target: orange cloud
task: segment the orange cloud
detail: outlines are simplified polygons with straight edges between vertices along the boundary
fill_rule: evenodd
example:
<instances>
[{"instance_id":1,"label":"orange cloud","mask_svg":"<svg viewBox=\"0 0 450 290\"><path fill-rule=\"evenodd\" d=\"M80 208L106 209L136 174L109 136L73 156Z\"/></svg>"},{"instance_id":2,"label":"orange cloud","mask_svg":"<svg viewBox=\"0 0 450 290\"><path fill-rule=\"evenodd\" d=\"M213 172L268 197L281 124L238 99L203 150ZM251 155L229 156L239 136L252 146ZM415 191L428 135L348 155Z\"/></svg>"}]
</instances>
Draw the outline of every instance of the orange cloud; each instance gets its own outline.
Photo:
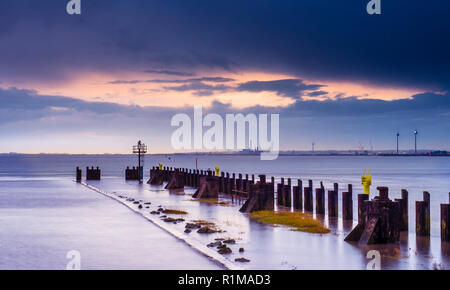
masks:
<instances>
[{"instance_id":1,"label":"orange cloud","mask_svg":"<svg viewBox=\"0 0 450 290\"><path fill-rule=\"evenodd\" d=\"M293 98L279 95L275 92L239 92L231 90L213 90L211 95L199 96L195 95L192 90L180 91L164 89L166 87L183 85L179 83L169 83L147 82L145 80L159 79L169 81L192 78L152 74L141 72L106 73L85 73L77 75L69 81L59 82L16 84L12 83L6 84L2 82L2 87L15 86L26 89L37 89L39 94L59 95L77 98L88 101L95 101L110 102L129 105L177 107L197 105L209 106L216 100L224 103L228 103L237 108L244 108L259 105L272 107L279 106L287 106L295 102ZM321 80L313 80L302 78L306 84L320 84L325 86L320 90L326 91L326 94L315 97L302 96L306 100L311 99L320 100L356 96L360 98L365 98L389 100L409 98L413 95L424 91L405 88L381 87L372 85L352 82L329 82ZM212 77L218 76L235 80L221 85L234 87L241 83L252 81L270 81L296 78L290 75L280 74L273 74L262 72L241 72L235 73L219 71L201 74ZM110 83L117 80L124 80L130 83ZM218 85L218 83L204 81L203 83L209 85Z\"/></svg>"}]
</instances>

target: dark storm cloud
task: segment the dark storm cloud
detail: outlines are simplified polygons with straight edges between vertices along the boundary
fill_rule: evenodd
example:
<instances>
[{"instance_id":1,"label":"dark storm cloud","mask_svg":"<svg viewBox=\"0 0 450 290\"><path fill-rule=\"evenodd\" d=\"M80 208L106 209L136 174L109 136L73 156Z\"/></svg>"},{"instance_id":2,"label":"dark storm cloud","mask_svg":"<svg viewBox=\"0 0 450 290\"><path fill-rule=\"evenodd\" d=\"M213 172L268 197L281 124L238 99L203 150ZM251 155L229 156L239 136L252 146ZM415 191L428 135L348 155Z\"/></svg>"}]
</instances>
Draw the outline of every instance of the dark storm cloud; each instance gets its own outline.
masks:
<instances>
[{"instance_id":1,"label":"dark storm cloud","mask_svg":"<svg viewBox=\"0 0 450 290\"><path fill-rule=\"evenodd\" d=\"M388 101L373 99L342 98L334 100L316 101L317 100L302 101L298 101L284 111L285 114L293 116L297 115L302 116L308 115L319 116L337 117L352 116L356 117L379 116L400 114L407 119L409 117L414 118L420 116L425 118L440 115L442 122L450 123L450 94L443 94L425 93L412 96L412 99L405 99Z\"/></svg>"},{"instance_id":2,"label":"dark storm cloud","mask_svg":"<svg viewBox=\"0 0 450 290\"><path fill-rule=\"evenodd\" d=\"M308 93L307 95L313 97L321 96L326 95L329 93L325 91L323 91L319 90L321 91L316 91Z\"/></svg>"},{"instance_id":3,"label":"dark storm cloud","mask_svg":"<svg viewBox=\"0 0 450 290\"><path fill-rule=\"evenodd\" d=\"M224 85L224 83L235 81L234 79L221 77L203 77L201 78L193 78L182 80L117 80L108 83L113 84L128 84L147 83L170 84L183 84L176 86L164 86L163 89L167 91L177 91L179 92L192 91L195 96L212 96L216 92L225 92L229 91L240 92L252 92L256 93L263 92L274 92L278 95L295 99L300 99L305 91L314 91L305 94L312 96L326 95L328 93L324 91L316 91L326 86L325 85L315 84L306 84L300 79L286 79L270 81L252 81L236 84L238 85ZM206 84L205 82L220 83L215 85Z\"/></svg>"},{"instance_id":4,"label":"dark storm cloud","mask_svg":"<svg viewBox=\"0 0 450 290\"><path fill-rule=\"evenodd\" d=\"M127 84L148 83L159 83L163 84L176 83L183 83L204 82L223 83L235 81L231 78L217 77L202 77L200 78L179 79L173 80L164 80L160 79L144 80L118 80L110 82L107 83L112 84Z\"/></svg>"},{"instance_id":5,"label":"dark storm cloud","mask_svg":"<svg viewBox=\"0 0 450 290\"><path fill-rule=\"evenodd\" d=\"M182 72L178 71L162 70L148 70L144 71L144 72L156 74L160 74L174 76L194 76L195 74L196 73Z\"/></svg>"},{"instance_id":6,"label":"dark storm cloud","mask_svg":"<svg viewBox=\"0 0 450 290\"><path fill-rule=\"evenodd\" d=\"M444 94L425 93L415 95L410 99L390 101L367 99L347 98L323 101L309 100L298 100L293 104L285 108L281 107L270 108L259 105L249 108L238 110L230 105L214 101L210 108L205 108L206 112L225 113L247 112L260 113L280 113L282 117L326 116L331 118L346 117L359 117L393 115L400 114L414 117L421 116L425 118L435 118L440 116L442 123L450 123L450 93ZM40 95L34 91L11 88L9 89L0 89L0 110L3 114L13 111L20 114L13 114L8 118L2 118L2 122L13 122L61 114L65 114L69 111L90 112L98 115L115 114L117 118L126 117L145 117L157 115L158 119L161 115L167 117L180 112L192 111L192 108L186 108L151 107L132 105L124 105L106 102L90 102L63 96Z\"/></svg>"},{"instance_id":7,"label":"dark storm cloud","mask_svg":"<svg viewBox=\"0 0 450 290\"><path fill-rule=\"evenodd\" d=\"M29 79L55 80L71 78L72 74L87 71L141 71L145 67L159 68L157 72L165 74L189 72L220 68L234 71L253 70L276 72L312 79L358 81L394 86L404 86L443 90L450 88L450 23L448 19L450 4L448 0L421 1L417 0L383 1L382 16L369 16L365 11L366 1L290 0L223 0L213 1L191 0L136 0L132 1L114 0L83 1L82 16L67 16L65 10L66 1L57 0L41 1L3 0L0 13L0 76L5 80L25 81Z\"/></svg>"},{"instance_id":8,"label":"dark storm cloud","mask_svg":"<svg viewBox=\"0 0 450 290\"><path fill-rule=\"evenodd\" d=\"M204 92L206 91L211 93L215 91L222 92L224 92L231 89L231 87L226 85L221 84L219 85L212 85L206 84L202 82L193 82L191 83L178 86L165 86L164 89L168 91L175 91L179 92L192 91L197 92L199 91Z\"/></svg>"},{"instance_id":9,"label":"dark storm cloud","mask_svg":"<svg viewBox=\"0 0 450 290\"><path fill-rule=\"evenodd\" d=\"M284 80L266 81L250 81L239 85L236 90L238 91L257 92L274 92L282 96L290 97L296 99L300 99L304 91L311 90L317 90L323 87L323 85L311 84L305 84L302 80L298 79L282 79Z\"/></svg>"},{"instance_id":10,"label":"dark storm cloud","mask_svg":"<svg viewBox=\"0 0 450 290\"><path fill-rule=\"evenodd\" d=\"M214 95L214 91L210 90L197 90L199 91L195 91L192 93L194 96L203 97L207 97L212 96Z\"/></svg>"},{"instance_id":11,"label":"dark storm cloud","mask_svg":"<svg viewBox=\"0 0 450 290\"><path fill-rule=\"evenodd\" d=\"M105 102L88 102L78 99L67 97L45 95L41 95L32 90L26 90L14 88L4 89L0 89L0 99L1 109L5 111L12 110L23 110L24 112L41 111L48 114L48 110L52 110L55 112L59 113L61 109L81 111L90 111L98 114L121 113L131 113L140 108L136 106L123 106L118 104ZM22 116L18 115L16 120L20 120Z\"/></svg>"}]
</instances>

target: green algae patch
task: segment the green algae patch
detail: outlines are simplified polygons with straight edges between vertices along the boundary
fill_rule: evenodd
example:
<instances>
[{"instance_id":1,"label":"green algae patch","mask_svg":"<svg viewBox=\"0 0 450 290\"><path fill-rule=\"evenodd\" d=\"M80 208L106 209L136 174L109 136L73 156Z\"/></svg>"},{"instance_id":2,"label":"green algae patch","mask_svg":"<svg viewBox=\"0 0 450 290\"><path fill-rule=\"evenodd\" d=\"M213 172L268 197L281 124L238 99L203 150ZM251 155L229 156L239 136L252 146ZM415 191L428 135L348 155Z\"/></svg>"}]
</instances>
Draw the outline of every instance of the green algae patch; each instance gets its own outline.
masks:
<instances>
[{"instance_id":1,"label":"green algae patch","mask_svg":"<svg viewBox=\"0 0 450 290\"><path fill-rule=\"evenodd\" d=\"M218 200L213 198L200 198L196 199L192 199L189 201L195 201L199 202L206 203L214 205L227 206L231 205L230 204L229 202L221 201Z\"/></svg>"},{"instance_id":2,"label":"green algae patch","mask_svg":"<svg viewBox=\"0 0 450 290\"><path fill-rule=\"evenodd\" d=\"M315 219L309 214L298 212L285 212L263 211L257 211L249 214L250 217L262 223L272 225L279 225L286 226L291 228L295 231L299 231L311 233L318 233L323 234L328 233L331 231L323 225L320 221Z\"/></svg>"},{"instance_id":3,"label":"green algae patch","mask_svg":"<svg viewBox=\"0 0 450 290\"><path fill-rule=\"evenodd\" d=\"M217 225L213 222L208 221L204 220L192 220L192 222L196 225L203 227L208 228L212 230L217 233L222 233L226 232L225 230L221 230L221 229L217 227Z\"/></svg>"},{"instance_id":4,"label":"green algae patch","mask_svg":"<svg viewBox=\"0 0 450 290\"><path fill-rule=\"evenodd\" d=\"M172 209L164 209L162 212L162 213L167 214L177 214L184 215L188 214L188 212L180 210Z\"/></svg>"},{"instance_id":5,"label":"green algae patch","mask_svg":"<svg viewBox=\"0 0 450 290\"><path fill-rule=\"evenodd\" d=\"M198 225L203 226L215 226L215 223L214 222L210 222L205 220L192 220L192 222Z\"/></svg>"}]
</instances>

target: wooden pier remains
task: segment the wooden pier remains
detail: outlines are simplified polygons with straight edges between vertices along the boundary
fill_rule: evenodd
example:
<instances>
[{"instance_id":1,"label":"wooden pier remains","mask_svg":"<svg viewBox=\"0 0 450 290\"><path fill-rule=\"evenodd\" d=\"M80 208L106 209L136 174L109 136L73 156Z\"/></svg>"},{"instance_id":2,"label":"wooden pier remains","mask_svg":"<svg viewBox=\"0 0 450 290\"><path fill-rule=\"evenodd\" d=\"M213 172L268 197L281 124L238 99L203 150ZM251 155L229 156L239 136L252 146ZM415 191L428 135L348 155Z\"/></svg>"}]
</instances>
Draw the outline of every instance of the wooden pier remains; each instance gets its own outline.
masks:
<instances>
[{"instance_id":1,"label":"wooden pier remains","mask_svg":"<svg viewBox=\"0 0 450 290\"><path fill-rule=\"evenodd\" d=\"M361 217L358 224L345 239L345 241L357 241L361 244L376 244L395 243L400 241L400 225L401 221L400 202L389 200L388 187L376 187L380 194L372 200L363 200L364 206L361 207L362 210Z\"/></svg>"},{"instance_id":2,"label":"wooden pier remains","mask_svg":"<svg viewBox=\"0 0 450 290\"><path fill-rule=\"evenodd\" d=\"M192 198L218 198L220 194L243 203L239 211L246 213L263 210L275 210L275 194L278 206L293 208L298 211L311 212L321 215L326 215L325 202L325 187L320 181L320 187L313 190L313 181L308 179L308 186L304 187L301 179L297 179L297 185L292 187L291 178L287 178L287 185L284 177L280 178L280 183L275 185L275 178L271 176L271 182L266 182L266 175L260 175L257 182L254 175L245 174L239 173L237 179L235 173L223 172L218 176L211 170L164 167L151 167L150 172L150 178L147 183L160 186L167 182L165 189L182 189L186 186L197 189ZM372 244L395 243L399 241L400 231L408 231L408 190L402 189L400 198L390 200L388 187L376 187L380 194L370 201L368 194L357 194L358 210L358 225L346 236L345 241L356 241L363 244ZM416 236L421 237L430 237L430 193L423 191L423 201L415 201L416 213ZM442 242L450 242L450 204L440 204L440 213L441 237ZM353 190L352 185L348 183L348 190L342 193L342 220L353 220ZM335 182L332 189L328 190L328 217L338 217L339 207L339 185ZM100 180L101 174L99 167L86 167L86 180ZM134 179L139 171L137 168L126 168L126 179ZM76 181L81 183L82 175L81 168L76 167Z\"/></svg>"},{"instance_id":3,"label":"wooden pier remains","mask_svg":"<svg viewBox=\"0 0 450 290\"><path fill-rule=\"evenodd\" d=\"M86 170L86 180L100 180L101 178L101 171L98 166L97 168L91 167L92 168L87 167Z\"/></svg>"}]
</instances>

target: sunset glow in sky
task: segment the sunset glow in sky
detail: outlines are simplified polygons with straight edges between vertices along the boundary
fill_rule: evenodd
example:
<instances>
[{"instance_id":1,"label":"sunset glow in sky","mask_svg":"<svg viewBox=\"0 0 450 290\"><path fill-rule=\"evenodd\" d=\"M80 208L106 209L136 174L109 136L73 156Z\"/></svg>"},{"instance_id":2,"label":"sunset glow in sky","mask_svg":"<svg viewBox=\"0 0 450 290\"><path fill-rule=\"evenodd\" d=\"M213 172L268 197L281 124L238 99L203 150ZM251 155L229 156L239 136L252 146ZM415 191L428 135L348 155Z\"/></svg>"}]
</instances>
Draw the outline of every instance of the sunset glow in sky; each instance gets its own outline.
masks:
<instances>
[{"instance_id":1,"label":"sunset glow in sky","mask_svg":"<svg viewBox=\"0 0 450 290\"><path fill-rule=\"evenodd\" d=\"M214 101L230 104L234 107L239 109L251 107L259 103L269 107L285 107L296 102L292 97L281 95L273 91L252 92L248 91L234 91L240 84L253 81L265 82L289 79L295 79L295 76L275 74L251 72L233 73L225 72L209 75L207 71L202 73L203 78L215 78L219 76L228 80L220 83L205 80L200 83L214 87L210 94L202 95L197 93L202 91L201 86L176 90L181 87L179 81L194 79L195 77L168 77L153 73L122 72L124 73L112 75L95 73L84 73L80 75L75 75L68 80L44 83L45 82L35 83L7 83L0 85L4 89L11 87L19 87L25 89L36 90L39 94L48 95L58 95L76 98L87 101L99 101L116 103L126 105L177 107L189 105L201 105L207 107ZM422 90L416 90L409 88L395 88L375 86L370 84L343 82L310 81L305 78L301 78L305 84L319 84L323 86L321 90L327 93L316 96L304 96L304 100L321 100L351 97L388 100L411 98L412 95L425 92ZM316 90L304 90L305 95Z\"/></svg>"},{"instance_id":2,"label":"sunset glow in sky","mask_svg":"<svg viewBox=\"0 0 450 290\"><path fill-rule=\"evenodd\" d=\"M206 113L280 113L280 145L282 150L309 150L315 141L317 150L354 150L361 147L388 150L395 148L395 133L400 130L402 150L412 149L412 130L419 129L421 149L450 149L450 25L448 21L449 1L440 0L423 6L420 1L410 1L407 7L386 0L383 9L386 13L380 16L369 16L362 5L323 0L311 1L221 1L141 0L84 1L82 15L66 15L64 1L51 0L34 2L5 0L0 16L0 152L51 153L127 153L137 139L143 139L151 148L152 152L174 152L170 145L170 136L174 129L170 124L171 117L178 113L192 114L193 106L203 106Z\"/></svg>"}]
</instances>

